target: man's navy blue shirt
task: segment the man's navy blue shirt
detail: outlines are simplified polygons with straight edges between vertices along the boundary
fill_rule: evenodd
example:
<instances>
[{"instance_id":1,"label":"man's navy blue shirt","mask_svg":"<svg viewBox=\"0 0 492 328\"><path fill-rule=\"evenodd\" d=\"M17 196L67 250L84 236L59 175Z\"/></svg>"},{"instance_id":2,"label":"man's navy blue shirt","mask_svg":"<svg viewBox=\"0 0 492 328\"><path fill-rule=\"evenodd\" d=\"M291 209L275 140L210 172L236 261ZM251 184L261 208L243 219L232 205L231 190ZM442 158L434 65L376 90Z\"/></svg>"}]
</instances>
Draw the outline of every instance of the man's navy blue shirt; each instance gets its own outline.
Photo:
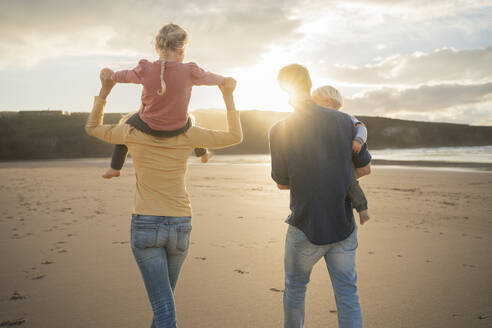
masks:
<instances>
[{"instance_id":1,"label":"man's navy blue shirt","mask_svg":"<svg viewBox=\"0 0 492 328\"><path fill-rule=\"evenodd\" d=\"M313 101L307 101L295 107L295 112L287 118L275 124L270 131L270 142L272 174L273 180L279 184L290 186L290 205L291 213L286 222L302 230L313 244L322 245L345 240L352 232L355 226L351 202L347 196L353 170L352 163L358 168L363 167L370 163L371 157L365 144L359 154L352 154L352 141L356 132L354 124L350 116L342 112L318 106Z\"/></svg>"}]
</instances>

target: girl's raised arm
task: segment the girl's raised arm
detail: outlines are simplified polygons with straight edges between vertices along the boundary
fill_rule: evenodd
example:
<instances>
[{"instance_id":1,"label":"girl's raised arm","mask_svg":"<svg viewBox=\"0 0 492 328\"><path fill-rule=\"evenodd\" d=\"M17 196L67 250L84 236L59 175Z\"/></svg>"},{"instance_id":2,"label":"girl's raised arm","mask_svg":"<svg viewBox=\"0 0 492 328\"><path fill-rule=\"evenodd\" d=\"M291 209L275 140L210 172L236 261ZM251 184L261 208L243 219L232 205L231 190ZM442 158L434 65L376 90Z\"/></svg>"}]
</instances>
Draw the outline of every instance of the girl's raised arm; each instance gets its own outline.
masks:
<instances>
[{"instance_id":1,"label":"girl's raised arm","mask_svg":"<svg viewBox=\"0 0 492 328\"><path fill-rule=\"evenodd\" d=\"M123 70L115 72L112 76L112 81L119 83L126 83L143 84L143 76L145 73L145 67L151 63L144 59L143 59L139 61L139 63L134 69L130 70Z\"/></svg>"},{"instance_id":2,"label":"girl's raised arm","mask_svg":"<svg viewBox=\"0 0 492 328\"><path fill-rule=\"evenodd\" d=\"M191 70L192 81L193 85L223 85L224 83L225 78L223 76L206 71L201 68L195 63L189 63Z\"/></svg>"}]
</instances>

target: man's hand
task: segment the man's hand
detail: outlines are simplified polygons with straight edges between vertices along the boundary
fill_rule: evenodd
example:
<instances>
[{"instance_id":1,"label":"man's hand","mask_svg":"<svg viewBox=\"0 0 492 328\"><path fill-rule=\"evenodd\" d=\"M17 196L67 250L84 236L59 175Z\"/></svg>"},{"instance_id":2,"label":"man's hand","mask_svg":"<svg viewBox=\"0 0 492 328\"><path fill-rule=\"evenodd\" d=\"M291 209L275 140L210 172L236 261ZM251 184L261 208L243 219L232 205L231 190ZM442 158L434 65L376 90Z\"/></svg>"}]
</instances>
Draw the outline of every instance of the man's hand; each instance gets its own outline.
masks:
<instances>
[{"instance_id":1,"label":"man's hand","mask_svg":"<svg viewBox=\"0 0 492 328\"><path fill-rule=\"evenodd\" d=\"M361 142L357 140L353 140L352 143L352 149L353 153L360 153L361 150L363 145L362 144Z\"/></svg>"},{"instance_id":2,"label":"man's hand","mask_svg":"<svg viewBox=\"0 0 492 328\"><path fill-rule=\"evenodd\" d=\"M104 99L107 97L116 83L112 80L112 76L114 72L110 69L109 68L105 68L101 70L100 75L101 84L101 88L99 96L100 97Z\"/></svg>"}]
</instances>

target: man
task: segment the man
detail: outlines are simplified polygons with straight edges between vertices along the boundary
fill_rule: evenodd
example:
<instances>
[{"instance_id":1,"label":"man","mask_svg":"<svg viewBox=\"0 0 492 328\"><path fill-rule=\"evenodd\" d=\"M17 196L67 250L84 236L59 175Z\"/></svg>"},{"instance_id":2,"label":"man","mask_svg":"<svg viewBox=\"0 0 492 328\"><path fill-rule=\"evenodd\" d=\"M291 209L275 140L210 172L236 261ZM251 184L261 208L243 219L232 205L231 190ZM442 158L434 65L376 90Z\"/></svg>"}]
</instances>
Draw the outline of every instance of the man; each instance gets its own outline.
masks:
<instances>
[{"instance_id":1,"label":"man","mask_svg":"<svg viewBox=\"0 0 492 328\"><path fill-rule=\"evenodd\" d=\"M352 140L355 134L355 126L349 115L338 111L318 106L312 101L310 92L312 84L307 70L304 66L293 64L281 69L278 75L278 81L281 88L289 93L290 103L295 109L293 114L273 126L270 132L270 142L272 170L271 174L279 189L290 189L290 205L291 213L286 221L289 225L286 238L285 255L284 328L299 328L303 326L305 311L305 295L312 268L320 259L324 257L333 285L338 312L339 328L362 328L362 319L356 284L357 278L355 263L357 240L357 227L354 220L351 203L347 196L354 163L356 178L369 174L371 157L365 145L358 154L352 154Z\"/></svg>"}]
</instances>

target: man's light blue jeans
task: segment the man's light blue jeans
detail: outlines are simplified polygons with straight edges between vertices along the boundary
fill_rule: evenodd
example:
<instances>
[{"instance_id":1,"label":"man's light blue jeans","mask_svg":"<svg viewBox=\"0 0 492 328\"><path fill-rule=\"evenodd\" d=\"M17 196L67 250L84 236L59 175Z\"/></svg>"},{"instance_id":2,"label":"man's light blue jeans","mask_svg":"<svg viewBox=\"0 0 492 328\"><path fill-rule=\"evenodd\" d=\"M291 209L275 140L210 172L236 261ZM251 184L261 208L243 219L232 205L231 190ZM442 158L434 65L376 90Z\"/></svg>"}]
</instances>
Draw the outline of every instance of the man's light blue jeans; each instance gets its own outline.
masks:
<instances>
[{"instance_id":1,"label":"man's light blue jeans","mask_svg":"<svg viewBox=\"0 0 492 328\"><path fill-rule=\"evenodd\" d=\"M305 294L313 266L323 257L326 263L334 291L338 315L339 328L362 328L362 317L356 283L357 277L355 262L357 245L357 226L348 238L340 242L324 245L313 245L302 231L290 225L287 232L285 250L285 280L284 303L284 328L300 328L304 325L305 309Z\"/></svg>"},{"instance_id":2,"label":"man's light blue jeans","mask_svg":"<svg viewBox=\"0 0 492 328\"><path fill-rule=\"evenodd\" d=\"M192 227L190 217L180 217L150 216L133 214L131 226L131 247L136 261L141 272L148 295L154 314L151 328L176 328L176 319L173 293L175 288L181 267L188 253L189 240Z\"/></svg>"}]
</instances>

